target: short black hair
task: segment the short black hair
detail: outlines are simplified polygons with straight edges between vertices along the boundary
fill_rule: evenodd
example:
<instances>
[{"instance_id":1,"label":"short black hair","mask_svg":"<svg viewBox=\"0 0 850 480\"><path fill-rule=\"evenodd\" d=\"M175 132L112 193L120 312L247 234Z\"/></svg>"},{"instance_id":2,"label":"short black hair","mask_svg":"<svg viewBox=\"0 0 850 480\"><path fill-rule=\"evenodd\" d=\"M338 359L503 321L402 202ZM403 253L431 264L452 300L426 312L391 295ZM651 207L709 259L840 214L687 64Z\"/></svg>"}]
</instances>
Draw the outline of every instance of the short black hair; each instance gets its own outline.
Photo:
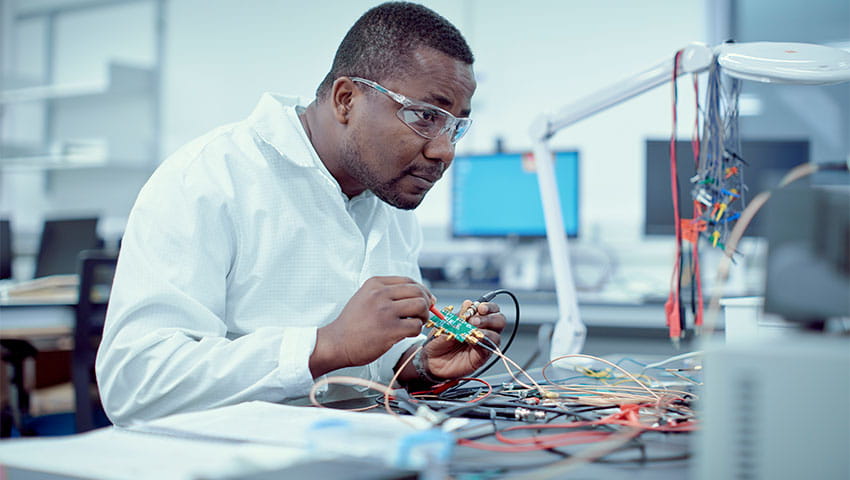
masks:
<instances>
[{"instance_id":1,"label":"short black hair","mask_svg":"<svg viewBox=\"0 0 850 480\"><path fill-rule=\"evenodd\" d=\"M331 69L317 89L316 95L318 100L328 94L334 81L341 76L357 76L379 82L393 75L404 74L404 70L410 66L413 51L421 47L429 47L470 65L475 61L468 44L458 29L443 17L422 5L406 2L387 2L372 8L362 15L346 34L336 52Z\"/></svg>"}]
</instances>

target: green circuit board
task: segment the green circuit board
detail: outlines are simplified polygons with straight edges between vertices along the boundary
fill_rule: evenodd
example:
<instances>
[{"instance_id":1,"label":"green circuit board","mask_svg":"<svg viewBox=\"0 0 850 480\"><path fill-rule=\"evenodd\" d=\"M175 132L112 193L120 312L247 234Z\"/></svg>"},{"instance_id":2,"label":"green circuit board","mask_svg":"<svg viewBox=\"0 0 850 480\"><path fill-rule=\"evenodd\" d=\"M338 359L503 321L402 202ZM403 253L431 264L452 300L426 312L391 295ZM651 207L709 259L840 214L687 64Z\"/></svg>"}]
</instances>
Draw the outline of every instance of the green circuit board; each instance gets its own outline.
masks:
<instances>
[{"instance_id":1,"label":"green circuit board","mask_svg":"<svg viewBox=\"0 0 850 480\"><path fill-rule=\"evenodd\" d=\"M445 316L445 321L432 313L430 320L431 325L425 326L433 326L437 331L436 335L447 334L453 337L460 342L468 342L477 343L479 338L483 338L483 333L476 327L470 324L452 312L451 308L444 308L439 311Z\"/></svg>"}]
</instances>

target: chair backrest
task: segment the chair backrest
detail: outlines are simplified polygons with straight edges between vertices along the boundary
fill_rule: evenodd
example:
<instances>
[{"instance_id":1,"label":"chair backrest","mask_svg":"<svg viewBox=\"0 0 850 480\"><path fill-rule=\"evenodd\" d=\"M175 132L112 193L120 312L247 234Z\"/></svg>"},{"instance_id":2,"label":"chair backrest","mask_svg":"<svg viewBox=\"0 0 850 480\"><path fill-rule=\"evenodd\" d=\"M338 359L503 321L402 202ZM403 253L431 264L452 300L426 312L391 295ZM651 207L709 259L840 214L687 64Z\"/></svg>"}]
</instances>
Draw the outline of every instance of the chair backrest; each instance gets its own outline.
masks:
<instances>
[{"instance_id":1,"label":"chair backrest","mask_svg":"<svg viewBox=\"0 0 850 480\"><path fill-rule=\"evenodd\" d=\"M79 288L79 296L76 312L76 321L74 335L74 347L72 365L72 377L74 386L76 405L76 425L78 434L98 426L96 416L102 413L102 407L96 392L94 370L96 354L102 332L108 301L117 261L117 253L100 250L82 250L78 256Z\"/></svg>"},{"instance_id":2,"label":"chair backrest","mask_svg":"<svg viewBox=\"0 0 850 480\"><path fill-rule=\"evenodd\" d=\"M77 218L75 219L59 219L45 220L37 256L34 277L40 277L59 274L73 274L77 272L79 253L83 250L101 248L103 241L97 236L97 218Z\"/></svg>"},{"instance_id":3,"label":"chair backrest","mask_svg":"<svg viewBox=\"0 0 850 480\"><path fill-rule=\"evenodd\" d=\"M12 242L11 225L9 220L5 219L0 219L0 279L7 279L12 278L12 271L13 255Z\"/></svg>"}]
</instances>

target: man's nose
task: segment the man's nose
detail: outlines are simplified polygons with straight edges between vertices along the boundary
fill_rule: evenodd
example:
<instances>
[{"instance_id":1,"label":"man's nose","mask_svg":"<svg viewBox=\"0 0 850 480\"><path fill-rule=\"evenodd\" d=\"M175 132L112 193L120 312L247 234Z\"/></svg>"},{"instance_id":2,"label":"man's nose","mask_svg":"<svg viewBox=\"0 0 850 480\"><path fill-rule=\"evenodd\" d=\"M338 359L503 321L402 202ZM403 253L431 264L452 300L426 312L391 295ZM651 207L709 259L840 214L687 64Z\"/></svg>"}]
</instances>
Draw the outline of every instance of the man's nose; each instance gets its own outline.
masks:
<instances>
[{"instance_id":1,"label":"man's nose","mask_svg":"<svg viewBox=\"0 0 850 480\"><path fill-rule=\"evenodd\" d=\"M449 131L442 133L435 138L431 139L425 144L424 153L426 158L443 162L444 166L443 170L447 169L453 160L455 153L455 146L451 141Z\"/></svg>"}]
</instances>

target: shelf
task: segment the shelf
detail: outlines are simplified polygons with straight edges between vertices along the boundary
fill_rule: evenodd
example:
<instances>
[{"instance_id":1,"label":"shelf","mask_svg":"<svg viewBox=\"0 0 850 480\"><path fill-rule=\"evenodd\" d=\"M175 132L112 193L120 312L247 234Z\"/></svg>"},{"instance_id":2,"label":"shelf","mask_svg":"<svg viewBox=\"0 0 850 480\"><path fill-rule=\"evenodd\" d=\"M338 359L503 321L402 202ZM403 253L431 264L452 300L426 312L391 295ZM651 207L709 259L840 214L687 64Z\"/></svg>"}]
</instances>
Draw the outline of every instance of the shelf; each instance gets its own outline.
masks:
<instances>
[{"instance_id":1,"label":"shelf","mask_svg":"<svg viewBox=\"0 0 850 480\"><path fill-rule=\"evenodd\" d=\"M108 79L104 82L36 86L7 90L0 92L0 104L7 104L54 100L73 99L109 95L125 95L135 93L148 93L153 89L155 76L152 69L119 64L110 64Z\"/></svg>"},{"instance_id":2,"label":"shelf","mask_svg":"<svg viewBox=\"0 0 850 480\"><path fill-rule=\"evenodd\" d=\"M108 81L101 83L34 86L0 92L0 104L10 107L8 120L15 121L12 108L32 102L41 102L46 106L44 131L50 134L39 144L16 144L14 138L7 138L0 146L0 168L7 170L51 170L73 168L89 168L111 163L151 169L157 163L152 159L156 154L156 71L150 68L113 63L108 66Z\"/></svg>"},{"instance_id":3,"label":"shelf","mask_svg":"<svg viewBox=\"0 0 850 480\"><path fill-rule=\"evenodd\" d=\"M89 161L84 161L76 157L26 157L31 162L27 163L22 161L18 163L6 163L6 158L0 164L0 169L7 172L36 172L66 170L98 169L109 170L148 171L152 172L156 167L152 164L136 164L129 160L121 163L115 160L109 160L103 159L97 163ZM13 160L24 160L22 159L10 159Z\"/></svg>"}]
</instances>

